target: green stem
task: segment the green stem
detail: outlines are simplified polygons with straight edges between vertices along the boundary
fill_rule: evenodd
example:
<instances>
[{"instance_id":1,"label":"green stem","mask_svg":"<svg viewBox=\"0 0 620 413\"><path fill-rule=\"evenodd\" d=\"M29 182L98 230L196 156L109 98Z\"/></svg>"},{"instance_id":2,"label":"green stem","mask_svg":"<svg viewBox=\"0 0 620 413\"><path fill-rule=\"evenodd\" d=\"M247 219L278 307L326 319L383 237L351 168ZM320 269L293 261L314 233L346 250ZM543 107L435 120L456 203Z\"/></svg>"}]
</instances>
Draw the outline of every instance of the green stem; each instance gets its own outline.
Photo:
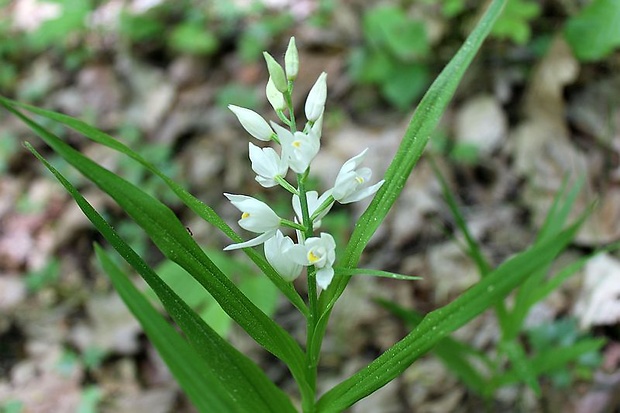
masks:
<instances>
[{"instance_id":1,"label":"green stem","mask_svg":"<svg viewBox=\"0 0 620 413\"><path fill-rule=\"evenodd\" d=\"M277 183L284 188L289 192L296 195L299 195L299 191L295 188L287 181L281 176L279 176L279 175L274 178Z\"/></svg>"},{"instance_id":2,"label":"green stem","mask_svg":"<svg viewBox=\"0 0 620 413\"><path fill-rule=\"evenodd\" d=\"M281 219L280 224L303 232L306 230L305 226L304 226L293 221L292 221L285 219Z\"/></svg>"},{"instance_id":3,"label":"green stem","mask_svg":"<svg viewBox=\"0 0 620 413\"><path fill-rule=\"evenodd\" d=\"M316 326L318 318L318 297L316 283L316 271L314 266L309 266L307 272L309 311L307 319L306 357L307 379L311 388L316 390L316 382L318 358L309 349L315 341ZM313 227L309 212L305 186L308 170L305 174L297 174L299 196L302 215L302 220L306 230L302 233L306 240L313 235Z\"/></svg>"},{"instance_id":4,"label":"green stem","mask_svg":"<svg viewBox=\"0 0 620 413\"><path fill-rule=\"evenodd\" d=\"M313 221L326 209L330 207L335 201L333 197L333 196L330 195L316 210L312 215L310 218Z\"/></svg>"}]
</instances>

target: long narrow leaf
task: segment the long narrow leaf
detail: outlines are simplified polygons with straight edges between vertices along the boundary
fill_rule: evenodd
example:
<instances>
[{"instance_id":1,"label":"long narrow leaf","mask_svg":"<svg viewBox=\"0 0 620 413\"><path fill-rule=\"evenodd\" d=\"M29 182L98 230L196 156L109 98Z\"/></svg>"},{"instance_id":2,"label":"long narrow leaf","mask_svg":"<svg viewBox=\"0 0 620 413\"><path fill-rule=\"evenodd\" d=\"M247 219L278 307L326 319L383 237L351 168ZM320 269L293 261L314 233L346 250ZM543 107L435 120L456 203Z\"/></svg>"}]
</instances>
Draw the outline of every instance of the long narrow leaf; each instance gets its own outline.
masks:
<instances>
[{"instance_id":1,"label":"long narrow leaf","mask_svg":"<svg viewBox=\"0 0 620 413\"><path fill-rule=\"evenodd\" d=\"M447 336L439 341L432 351L444 364L452 372L471 390L480 395L484 395L488 386L487 380L483 376L474 366L470 361L469 357L474 356L490 367L490 362L483 353L465 343ZM418 325L422 321L423 316L412 310L408 310L390 301L380 299L376 301L383 307L409 324L412 328Z\"/></svg>"},{"instance_id":2,"label":"long narrow leaf","mask_svg":"<svg viewBox=\"0 0 620 413\"><path fill-rule=\"evenodd\" d=\"M493 0L485 13L465 42L429 88L416 110L412 118L397 152L385 175L385 182L357 223L340 264L345 267L354 268L357 264L366 245L384 219L403 189L412 170L419 159L428 141L430 135L438 123L465 72L502 10L507 0ZM325 293L321 295L320 305L324 312L330 312L335 300L342 294L351 276L343 276L335 279ZM318 326L319 330L325 328L328 317L323 317L324 324Z\"/></svg>"},{"instance_id":3,"label":"long narrow leaf","mask_svg":"<svg viewBox=\"0 0 620 413\"><path fill-rule=\"evenodd\" d=\"M478 283L449 304L428 314L414 330L366 367L335 387L319 399L318 412L338 412L346 408L380 388L399 375L418 358L432 348L443 338L472 319L497 302L505 298L510 291L520 284L539 267L547 265L572 240L584 218L582 217L578 222L546 242L535 246L516 256L504 263Z\"/></svg>"},{"instance_id":4,"label":"long narrow leaf","mask_svg":"<svg viewBox=\"0 0 620 413\"><path fill-rule=\"evenodd\" d=\"M232 398L226 389L195 351L180 335L152 306L127 278L98 245L95 245L95 251L103 269L109 276L115 288L127 306L138 320L152 343L166 362L174 376L192 402L201 412L218 411L243 412L236 400Z\"/></svg>"},{"instance_id":5,"label":"long narrow leaf","mask_svg":"<svg viewBox=\"0 0 620 413\"><path fill-rule=\"evenodd\" d=\"M219 269L204 253L170 209L137 187L90 160L25 115L10 106L4 106L31 127L36 133L62 157L112 197L147 233L164 255L184 268L211 294L232 319L236 321L256 342L285 362L300 384L304 383L304 371L303 354L299 346L290 335L255 306Z\"/></svg>"},{"instance_id":6,"label":"long narrow leaf","mask_svg":"<svg viewBox=\"0 0 620 413\"><path fill-rule=\"evenodd\" d=\"M212 329L163 281L157 275L131 247L120 238L116 232L86 200L73 185L69 182L31 146L27 145L31 151L54 175L70 194L87 217L104 237L117 251L142 277L157 294L164 307L177 323L193 345L196 353L203 358L202 362L213 376L218 378L224 387L221 391L228 393L238 406L268 412L291 411L292 407L288 399L265 375L253 362L225 341Z\"/></svg>"},{"instance_id":7,"label":"long narrow leaf","mask_svg":"<svg viewBox=\"0 0 620 413\"><path fill-rule=\"evenodd\" d=\"M537 375L532 362L527 358L523 346L515 340L500 343L500 349L507 357L510 361L512 366L512 370L516 373L520 380L525 383L534 391L537 396L540 396L541 389L537 379Z\"/></svg>"},{"instance_id":8,"label":"long narrow leaf","mask_svg":"<svg viewBox=\"0 0 620 413\"><path fill-rule=\"evenodd\" d=\"M439 180L444 198L450 209L455 220L457 226L464 236L469 250L469 254L474 260L478 268L479 273L483 278L491 269L491 267L481 250L480 246L471 233L465 219L458 206L456 199L449 186L445 178L433 160L431 164L433 168L435 175Z\"/></svg>"},{"instance_id":9,"label":"long narrow leaf","mask_svg":"<svg viewBox=\"0 0 620 413\"><path fill-rule=\"evenodd\" d=\"M597 351L605 344L605 340L601 339L583 339L572 345L567 347L557 347L539 354L533 357L530 364L534 372L539 376L567 366L569 363L573 362L586 353ZM516 371L512 370L507 372L497 379L495 386L500 387L519 382L521 379Z\"/></svg>"},{"instance_id":10,"label":"long narrow leaf","mask_svg":"<svg viewBox=\"0 0 620 413\"><path fill-rule=\"evenodd\" d=\"M430 135L438 123L464 74L508 0L493 0L480 20L465 42L431 85L418 106L411 120L395 156L385 174L385 182L358 221L352 234L340 264L342 267L355 268L367 243L380 225L402 191L410 174L420 157L428 141ZM323 338L330 314L337 299L344 291L351 277L346 275L334 278L328 289L321 294L319 304L322 313L316 326L314 336ZM308 349L316 359L321 347L320 340L315 340Z\"/></svg>"},{"instance_id":11,"label":"long narrow leaf","mask_svg":"<svg viewBox=\"0 0 620 413\"><path fill-rule=\"evenodd\" d=\"M199 216L219 229L236 243L243 241L222 218L217 215L214 210L195 197L151 163L122 143L111 136L79 120L63 114L38 108L34 106L8 99L0 96L0 102L14 108L22 108L41 116L58 122L82 134L87 138L121 153L133 159L165 182L168 186L179 198L183 202ZM307 308L302 298L290 283L284 281L265 259L252 248L245 248L245 252L249 257L270 279L282 292L303 314L307 317Z\"/></svg>"}]
</instances>

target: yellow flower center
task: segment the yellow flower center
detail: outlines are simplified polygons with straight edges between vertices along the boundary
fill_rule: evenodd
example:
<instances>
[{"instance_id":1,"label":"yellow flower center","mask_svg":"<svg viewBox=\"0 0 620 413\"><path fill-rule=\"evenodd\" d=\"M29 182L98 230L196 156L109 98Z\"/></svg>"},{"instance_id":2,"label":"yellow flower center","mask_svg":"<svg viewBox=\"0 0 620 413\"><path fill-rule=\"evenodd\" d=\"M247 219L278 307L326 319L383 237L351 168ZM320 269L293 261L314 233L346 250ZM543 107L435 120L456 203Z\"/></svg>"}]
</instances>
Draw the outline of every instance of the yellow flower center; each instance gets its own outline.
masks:
<instances>
[{"instance_id":1,"label":"yellow flower center","mask_svg":"<svg viewBox=\"0 0 620 413\"><path fill-rule=\"evenodd\" d=\"M313 251L309 251L307 255L308 261L313 264L314 263L320 260L320 256L319 258Z\"/></svg>"},{"instance_id":2,"label":"yellow flower center","mask_svg":"<svg viewBox=\"0 0 620 413\"><path fill-rule=\"evenodd\" d=\"M359 184L363 184L364 182L364 178L363 178L360 176L356 176L355 179Z\"/></svg>"},{"instance_id":3,"label":"yellow flower center","mask_svg":"<svg viewBox=\"0 0 620 413\"><path fill-rule=\"evenodd\" d=\"M302 144L302 142L298 140L292 142L292 145L297 148L300 148Z\"/></svg>"},{"instance_id":4,"label":"yellow flower center","mask_svg":"<svg viewBox=\"0 0 620 413\"><path fill-rule=\"evenodd\" d=\"M241 219L245 219L251 216L250 215L248 212L243 212L241 216Z\"/></svg>"}]
</instances>

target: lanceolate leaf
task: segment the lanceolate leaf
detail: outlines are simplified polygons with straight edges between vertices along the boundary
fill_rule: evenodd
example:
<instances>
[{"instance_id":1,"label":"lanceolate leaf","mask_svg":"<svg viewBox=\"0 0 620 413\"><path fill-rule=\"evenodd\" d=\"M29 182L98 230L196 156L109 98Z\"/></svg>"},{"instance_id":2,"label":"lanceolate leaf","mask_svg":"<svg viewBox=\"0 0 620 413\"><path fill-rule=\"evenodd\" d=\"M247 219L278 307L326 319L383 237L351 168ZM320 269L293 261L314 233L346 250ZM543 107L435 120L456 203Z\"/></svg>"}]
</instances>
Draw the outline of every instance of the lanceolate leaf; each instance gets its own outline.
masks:
<instances>
[{"instance_id":1,"label":"lanceolate leaf","mask_svg":"<svg viewBox=\"0 0 620 413\"><path fill-rule=\"evenodd\" d=\"M224 386L192 348L171 325L169 325L127 278L105 253L101 248L96 245L95 249L102 267L110 278L115 288L125 303L140 322L145 332L164 360L187 395L201 412L206 412L214 410L236 412L242 412L237 401L230 397Z\"/></svg>"},{"instance_id":2,"label":"lanceolate leaf","mask_svg":"<svg viewBox=\"0 0 620 413\"><path fill-rule=\"evenodd\" d=\"M63 124L82 134L89 139L122 153L134 159L150 171L162 179L181 200L198 215L219 229L236 243L244 241L210 207L199 200L141 156L119 141L99 130L79 120L66 115L46 110L30 105L5 98L0 96L0 101L6 106L23 108L31 112ZM285 282L261 255L251 248L245 248L245 252L252 260L270 279L282 292L303 314L307 316L307 308L303 300L290 283Z\"/></svg>"},{"instance_id":3,"label":"lanceolate leaf","mask_svg":"<svg viewBox=\"0 0 620 413\"><path fill-rule=\"evenodd\" d=\"M305 384L304 373L303 354L299 346L290 335L268 317L242 294L239 290L204 253L170 209L137 187L90 160L14 108L6 106L8 110L23 120L49 145L61 156L108 194L141 226L166 257L177 263L192 275L218 302L231 318L237 322L259 344L285 362L301 385Z\"/></svg>"},{"instance_id":4,"label":"lanceolate leaf","mask_svg":"<svg viewBox=\"0 0 620 413\"><path fill-rule=\"evenodd\" d=\"M416 109L397 152L385 175L385 182L375 196L367 209L357 223L347 247L343 258L339 263L342 267L355 268L366 245L384 219L401 192L413 168L419 159L428 141L430 135L438 123L466 70L508 0L493 0L485 13L465 42L433 83ZM320 306L323 313L317 326L317 336L322 337L327 325L329 314L338 297L342 294L351 276L341 276L334 279L329 288L320 296ZM319 343L314 343L312 347L313 351L320 349Z\"/></svg>"},{"instance_id":5,"label":"lanceolate leaf","mask_svg":"<svg viewBox=\"0 0 620 413\"><path fill-rule=\"evenodd\" d=\"M507 261L470 289L449 304L428 314L414 330L366 367L325 394L318 402L318 412L339 412L380 388L396 377L422 355L428 351L442 339L502 299L536 270L552 261L565 247L575 235L584 217L580 221L551 239L537 245Z\"/></svg>"},{"instance_id":6,"label":"lanceolate leaf","mask_svg":"<svg viewBox=\"0 0 620 413\"><path fill-rule=\"evenodd\" d=\"M428 141L430 135L438 123L454 93L462 77L493 25L507 0L493 0L482 18L460 49L433 83L423 98L412 118L397 152L385 175L385 182L375 196L368 208L358 221L344 255L341 266L355 268L364 248L389 211L401 192L413 168L419 159ZM323 308L333 305L336 298L341 295L351 276L346 276L335 279L320 300Z\"/></svg>"},{"instance_id":7,"label":"lanceolate leaf","mask_svg":"<svg viewBox=\"0 0 620 413\"><path fill-rule=\"evenodd\" d=\"M181 365L189 361L207 372L192 378L188 384L190 391L203 380L201 376L207 374L211 375L220 383L211 388L208 381L198 387L202 394L211 390L222 393L224 399L229 398L239 407L245 407L239 412L249 409L268 412L291 411L292 407L288 399L265 375L254 363L225 341L214 331L177 295L157 275L114 230L84 198L72 184L68 181L31 147L28 148L37 156L67 190L85 214L98 230L127 262L136 270L156 293L164 306L185 334L194 347L189 353L188 360L181 360ZM152 317L145 315L152 311L142 305L136 307L129 306L148 332L145 322ZM111 267L104 259L102 263L115 284L120 283L120 287L127 294L126 281L119 281L115 276L118 271ZM187 343L176 345L175 339L171 338L179 353L171 362L184 355ZM155 346L167 333L160 331ZM146 312L142 317L133 310L138 308ZM193 358L195 354L203 358L198 364ZM105 252L97 251L100 259ZM141 299L133 297L132 304ZM162 351L170 351L166 347ZM123 292L119 290L124 299ZM208 410L213 411L213 406Z\"/></svg>"}]
</instances>

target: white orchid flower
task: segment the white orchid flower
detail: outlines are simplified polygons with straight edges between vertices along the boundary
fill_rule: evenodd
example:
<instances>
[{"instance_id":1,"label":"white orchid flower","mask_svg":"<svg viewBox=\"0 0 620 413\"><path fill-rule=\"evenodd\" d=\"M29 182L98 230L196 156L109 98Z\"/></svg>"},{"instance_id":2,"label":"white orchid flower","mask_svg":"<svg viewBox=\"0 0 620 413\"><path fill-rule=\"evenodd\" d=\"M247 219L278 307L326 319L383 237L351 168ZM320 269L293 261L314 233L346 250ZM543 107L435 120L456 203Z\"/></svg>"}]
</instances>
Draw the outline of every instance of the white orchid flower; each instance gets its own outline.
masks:
<instances>
[{"instance_id":1,"label":"white orchid flower","mask_svg":"<svg viewBox=\"0 0 620 413\"><path fill-rule=\"evenodd\" d=\"M327 233L321 233L319 237L314 237L306 239L304 244L306 253L303 260L297 261L304 266L314 265L316 272L316 279L317 283L321 288L326 289L332 281L334 274L333 265L335 261L335 242L332 236ZM295 254L292 259L299 259Z\"/></svg>"},{"instance_id":2,"label":"white orchid flower","mask_svg":"<svg viewBox=\"0 0 620 413\"><path fill-rule=\"evenodd\" d=\"M313 216L317 211L329 198L332 191L329 190L319 197L317 191L310 191L306 192L306 197L310 216ZM292 205L299 222L303 222L301 203L298 195L294 194L292 198ZM330 210L333 205L333 198L332 202L323 209L313 220L313 228L318 228L321 224L321 220Z\"/></svg>"},{"instance_id":3,"label":"white orchid flower","mask_svg":"<svg viewBox=\"0 0 620 413\"><path fill-rule=\"evenodd\" d=\"M333 197L342 204L356 202L373 194L379 189L384 182L383 180L369 187L365 186L371 178L372 174L371 168L362 168L358 169L358 167L364 159L368 148L366 148L363 152L345 162L338 173L332 193Z\"/></svg>"},{"instance_id":4,"label":"white orchid flower","mask_svg":"<svg viewBox=\"0 0 620 413\"><path fill-rule=\"evenodd\" d=\"M302 265L298 263L304 259L306 252L305 246L300 245L296 245L290 237L283 235L281 231L277 230L275 236L271 238L264 243L264 250L266 259L282 277L285 280L290 282L296 279L300 274L302 269Z\"/></svg>"},{"instance_id":5,"label":"white orchid flower","mask_svg":"<svg viewBox=\"0 0 620 413\"><path fill-rule=\"evenodd\" d=\"M244 129L251 135L257 139L264 141L270 141L274 132L266 121L257 113L249 109L233 105L228 105L228 107L236 116Z\"/></svg>"},{"instance_id":6,"label":"white orchid flower","mask_svg":"<svg viewBox=\"0 0 620 413\"><path fill-rule=\"evenodd\" d=\"M271 124L277 134L282 146L282 154L288 163L290 168L297 173L304 173L320 149L320 139L312 130L307 134L298 131L293 134L289 131L276 123L272 122Z\"/></svg>"},{"instance_id":7,"label":"white orchid flower","mask_svg":"<svg viewBox=\"0 0 620 413\"><path fill-rule=\"evenodd\" d=\"M305 112L307 120L313 122L317 120L323 113L327 95L327 73L322 72L310 91L305 104Z\"/></svg>"},{"instance_id":8,"label":"white orchid flower","mask_svg":"<svg viewBox=\"0 0 620 413\"><path fill-rule=\"evenodd\" d=\"M257 175L255 179L261 185L266 188L272 187L278 184L275 179L277 176L284 177L289 169L285 159L283 159L278 155L274 149L268 147L266 148L260 148L250 142L249 145L249 157L251 161L253 170Z\"/></svg>"},{"instance_id":9,"label":"white orchid flower","mask_svg":"<svg viewBox=\"0 0 620 413\"><path fill-rule=\"evenodd\" d=\"M228 245L224 250L231 250L255 246L263 243L274 236L280 225L281 219L268 205L258 200L248 196L242 195L227 194L223 194L228 198L235 207L242 212L241 218L238 222L241 227L249 231L262 234L257 237L248 241L241 243Z\"/></svg>"}]
</instances>

